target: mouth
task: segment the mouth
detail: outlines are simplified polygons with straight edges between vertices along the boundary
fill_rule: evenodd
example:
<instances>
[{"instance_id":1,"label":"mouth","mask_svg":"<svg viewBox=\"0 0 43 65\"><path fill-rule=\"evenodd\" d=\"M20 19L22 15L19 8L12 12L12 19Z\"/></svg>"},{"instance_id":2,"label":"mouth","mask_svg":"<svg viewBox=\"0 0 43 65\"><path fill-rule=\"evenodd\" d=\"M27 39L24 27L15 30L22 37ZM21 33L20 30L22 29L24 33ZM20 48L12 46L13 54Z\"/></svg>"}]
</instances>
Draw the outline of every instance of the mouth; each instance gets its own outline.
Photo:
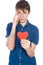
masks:
<instances>
[{"instance_id":1,"label":"mouth","mask_svg":"<svg viewBox=\"0 0 43 65\"><path fill-rule=\"evenodd\" d=\"M23 20L25 19L21 19L19 20Z\"/></svg>"}]
</instances>

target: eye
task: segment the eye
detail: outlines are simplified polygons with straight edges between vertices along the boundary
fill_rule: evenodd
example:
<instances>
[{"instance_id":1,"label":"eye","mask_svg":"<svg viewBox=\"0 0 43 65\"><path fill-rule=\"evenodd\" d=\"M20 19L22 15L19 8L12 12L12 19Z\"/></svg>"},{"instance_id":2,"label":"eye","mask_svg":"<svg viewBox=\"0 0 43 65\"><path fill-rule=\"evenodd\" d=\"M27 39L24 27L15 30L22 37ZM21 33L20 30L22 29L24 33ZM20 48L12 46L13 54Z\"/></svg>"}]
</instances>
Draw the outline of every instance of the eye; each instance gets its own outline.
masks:
<instances>
[{"instance_id":1,"label":"eye","mask_svg":"<svg viewBox=\"0 0 43 65\"><path fill-rule=\"evenodd\" d=\"M28 11L27 10L23 10L23 11L26 15Z\"/></svg>"},{"instance_id":2,"label":"eye","mask_svg":"<svg viewBox=\"0 0 43 65\"><path fill-rule=\"evenodd\" d=\"M19 10L18 14L22 13L20 12Z\"/></svg>"},{"instance_id":3,"label":"eye","mask_svg":"<svg viewBox=\"0 0 43 65\"><path fill-rule=\"evenodd\" d=\"M28 13L26 12L24 11L24 13Z\"/></svg>"},{"instance_id":4,"label":"eye","mask_svg":"<svg viewBox=\"0 0 43 65\"><path fill-rule=\"evenodd\" d=\"M17 13L19 16L20 12L20 11L18 11Z\"/></svg>"},{"instance_id":5,"label":"eye","mask_svg":"<svg viewBox=\"0 0 43 65\"><path fill-rule=\"evenodd\" d=\"M28 12L24 11L22 11L26 14Z\"/></svg>"}]
</instances>

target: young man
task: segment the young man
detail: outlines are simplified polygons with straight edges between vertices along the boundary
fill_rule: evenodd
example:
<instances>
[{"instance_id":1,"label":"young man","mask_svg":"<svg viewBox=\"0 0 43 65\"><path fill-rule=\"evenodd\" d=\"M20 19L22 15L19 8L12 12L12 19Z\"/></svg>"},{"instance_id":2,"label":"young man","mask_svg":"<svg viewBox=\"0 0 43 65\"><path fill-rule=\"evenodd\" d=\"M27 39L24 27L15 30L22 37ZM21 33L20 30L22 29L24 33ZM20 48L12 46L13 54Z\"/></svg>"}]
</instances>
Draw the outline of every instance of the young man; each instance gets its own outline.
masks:
<instances>
[{"instance_id":1,"label":"young man","mask_svg":"<svg viewBox=\"0 0 43 65\"><path fill-rule=\"evenodd\" d=\"M24 0L20 0L22 1L18 1L15 8L16 9L16 13L13 20L13 24L12 22L7 25L7 30L6 28L7 32L6 37L8 37L7 40L6 45L10 51L9 61L9 65L36 65L35 51L36 46L38 43L39 37L39 33L38 28L30 23L29 22L27 19L27 18L30 13L30 6L28 2Z\"/></svg>"}]
</instances>

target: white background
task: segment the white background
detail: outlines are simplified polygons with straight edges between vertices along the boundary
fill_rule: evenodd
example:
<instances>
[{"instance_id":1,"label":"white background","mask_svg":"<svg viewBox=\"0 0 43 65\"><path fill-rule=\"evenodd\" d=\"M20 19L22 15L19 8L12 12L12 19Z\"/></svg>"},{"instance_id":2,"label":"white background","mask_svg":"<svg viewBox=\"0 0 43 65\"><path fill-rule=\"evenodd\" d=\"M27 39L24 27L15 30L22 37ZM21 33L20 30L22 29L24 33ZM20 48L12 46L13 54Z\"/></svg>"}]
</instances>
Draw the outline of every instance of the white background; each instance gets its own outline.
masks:
<instances>
[{"instance_id":1,"label":"white background","mask_svg":"<svg viewBox=\"0 0 43 65\"><path fill-rule=\"evenodd\" d=\"M13 22L13 18L15 11L15 5L18 0L0 0L0 65L8 65L9 58L8 60L9 56L9 51L7 47L6 46L6 41L7 39L5 37L6 33L6 29L7 23L11 22L12 20ZM35 54L37 61L37 65L43 65L43 0L28 0L30 4L31 8L31 12L29 17L28 18L31 23L35 25L39 28L39 43L36 48Z\"/></svg>"}]
</instances>

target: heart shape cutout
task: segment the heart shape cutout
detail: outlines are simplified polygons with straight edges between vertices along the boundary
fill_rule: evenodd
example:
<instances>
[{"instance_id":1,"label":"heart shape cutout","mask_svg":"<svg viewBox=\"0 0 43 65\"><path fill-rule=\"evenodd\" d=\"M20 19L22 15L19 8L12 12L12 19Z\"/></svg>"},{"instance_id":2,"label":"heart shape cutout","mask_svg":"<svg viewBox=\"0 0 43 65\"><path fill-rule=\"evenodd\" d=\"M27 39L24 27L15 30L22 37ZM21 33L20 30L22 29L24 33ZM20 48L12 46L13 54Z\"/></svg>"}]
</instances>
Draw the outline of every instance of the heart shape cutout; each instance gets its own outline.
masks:
<instances>
[{"instance_id":1,"label":"heart shape cutout","mask_svg":"<svg viewBox=\"0 0 43 65\"><path fill-rule=\"evenodd\" d=\"M17 35L20 40L22 39L26 39L28 36L28 32L17 32Z\"/></svg>"}]
</instances>

